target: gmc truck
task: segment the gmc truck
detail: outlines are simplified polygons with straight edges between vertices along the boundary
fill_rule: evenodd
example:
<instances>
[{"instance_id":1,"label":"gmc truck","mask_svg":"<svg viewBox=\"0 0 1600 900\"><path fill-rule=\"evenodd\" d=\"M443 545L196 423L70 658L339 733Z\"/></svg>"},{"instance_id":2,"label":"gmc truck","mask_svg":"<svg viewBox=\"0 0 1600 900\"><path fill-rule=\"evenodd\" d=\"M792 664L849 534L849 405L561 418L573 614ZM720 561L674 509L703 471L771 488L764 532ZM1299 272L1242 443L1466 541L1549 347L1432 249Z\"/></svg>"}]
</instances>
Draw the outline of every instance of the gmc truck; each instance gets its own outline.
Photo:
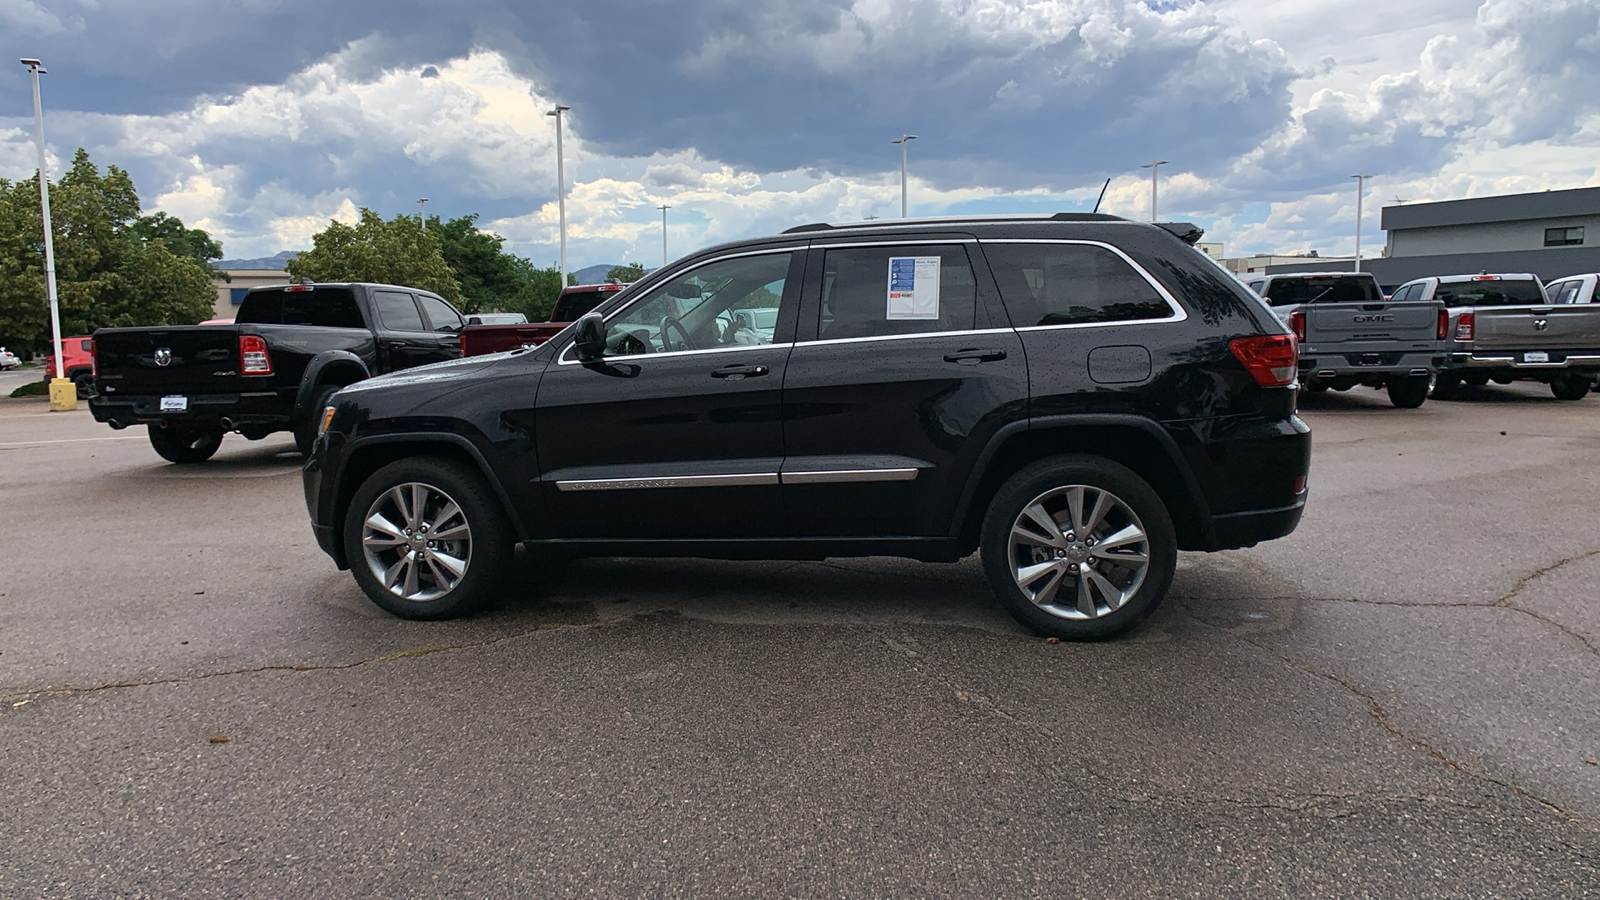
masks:
<instances>
[{"instance_id":1,"label":"gmc truck","mask_svg":"<svg viewBox=\"0 0 1600 900\"><path fill-rule=\"evenodd\" d=\"M1426 401L1433 376L1444 363L1444 304L1428 300L1385 299L1374 277L1367 273L1329 272L1264 275L1247 279L1247 285L1260 294L1300 341L1299 380L1307 391L1348 390L1358 384L1385 388L1394 407L1417 408Z\"/></svg>"},{"instance_id":2,"label":"gmc truck","mask_svg":"<svg viewBox=\"0 0 1600 900\"><path fill-rule=\"evenodd\" d=\"M1536 380L1549 385L1556 399L1577 401L1587 395L1600 369L1600 307L1593 304L1552 304L1538 278L1531 274L1485 274L1426 277L1409 282L1396 289L1396 298L1440 302L1447 308L1447 360L1437 379L1433 395L1446 400L1457 395L1462 383L1479 386L1492 381L1505 385L1517 380Z\"/></svg>"},{"instance_id":3,"label":"gmc truck","mask_svg":"<svg viewBox=\"0 0 1600 900\"><path fill-rule=\"evenodd\" d=\"M483 324L470 323L463 331L461 344L463 356L475 356L539 345L549 340L573 322L628 285L615 283L568 286L563 289L553 307L549 320L541 323Z\"/></svg>"},{"instance_id":4,"label":"gmc truck","mask_svg":"<svg viewBox=\"0 0 1600 900\"><path fill-rule=\"evenodd\" d=\"M242 300L234 324L100 329L94 333L95 388L88 405L95 419L118 429L145 423L155 452L175 464L199 463L212 457L227 431L255 441L275 432L293 431L301 453L309 451L320 411L337 390L372 376L461 357L458 338L464 321L454 307L435 294L407 287L366 283L304 284L252 288Z\"/></svg>"}]
</instances>

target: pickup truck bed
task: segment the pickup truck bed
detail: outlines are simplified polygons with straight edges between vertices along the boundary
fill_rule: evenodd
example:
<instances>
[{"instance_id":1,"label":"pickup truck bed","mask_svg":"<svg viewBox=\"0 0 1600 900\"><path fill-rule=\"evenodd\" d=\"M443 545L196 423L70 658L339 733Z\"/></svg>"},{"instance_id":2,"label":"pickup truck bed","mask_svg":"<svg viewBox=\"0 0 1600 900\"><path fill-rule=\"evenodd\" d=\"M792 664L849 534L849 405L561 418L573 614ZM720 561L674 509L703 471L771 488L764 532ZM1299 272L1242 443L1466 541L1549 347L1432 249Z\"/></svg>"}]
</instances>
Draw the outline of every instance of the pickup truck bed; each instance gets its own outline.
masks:
<instances>
[{"instance_id":1,"label":"pickup truck bed","mask_svg":"<svg viewBox=\"0 0 1600 900\"><path fill-rule=\"evenodd\" d=\"M474 356L517 349L521 347L539 345L551 339L578 318L596 308L599 304L629 285L606 283L569 286L563 289L554 305L548 322L493 325L468 325L462 332L461 348L463 356Z\"/></svg>"}]
</instances>

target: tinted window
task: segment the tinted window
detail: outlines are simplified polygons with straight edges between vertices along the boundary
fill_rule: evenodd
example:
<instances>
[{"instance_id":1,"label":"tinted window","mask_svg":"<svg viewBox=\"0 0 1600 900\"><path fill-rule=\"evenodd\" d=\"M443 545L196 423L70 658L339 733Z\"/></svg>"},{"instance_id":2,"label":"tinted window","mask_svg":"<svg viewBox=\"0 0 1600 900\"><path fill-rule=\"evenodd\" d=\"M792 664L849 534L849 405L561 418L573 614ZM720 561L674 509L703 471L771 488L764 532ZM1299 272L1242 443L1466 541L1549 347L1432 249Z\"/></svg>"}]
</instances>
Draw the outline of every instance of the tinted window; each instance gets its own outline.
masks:
<instances>
[{"instance_id":1,"label":"tinted window","mask_svg":"<svg viewBox=\"0 0 1600 900\"><path fill-rule=\"evenodd\" d=\"M1173 312L1171 306L1146 279L1116 253L1099 246L1062 244L984 244L984 248L1013 324L1018 327L1168 318Z\"/></svg>"},{"instance_id":2,"label":"tinted window","mask_svg":"<svg viewBox=\"0 0 1600 900\"><path fill-rule=\"evenodd\" d=\"M1565 281L1546 286L1546 297L1551 304L1568 304L1575 303L1582 286L1582 281Z\"/></svg>"},{"instance_id":3,"label":"tinted window","mask_svg":"<svg viewBox=\"0 0 1600 900\"><path fill-rule=\"evenodd\" d=\"M372 295L375 308L384 327L391 331L412 332L427 331L422 319L410 294L388 291L374 291Z\"/></svg>"},{"instance_id":4,"label":"tinted window","mask_svg":"<svg viewBox=\"0 0 1600 900\"><path fill-rule=\"evenodd\" d=\"M1458 283L1440 283L1434 297L1451 307L1470 306L1539 305L1547 302L1537 282L1532 280L1485 279Z\"/></svg>"},{"instance_id":5,"label":"tinted window","mask_svg":"<svg viewBox=\"0 0 1600 900\"><path fill-rule=\"evenodd\" d=\"M1551 228L1545 230L1545 239L1544 243L1546 247L1557 246L1582 245L1584 241L1584 227L1566 227L1564 228Z\"/></svg>"},{"instance_id":6,"label":"tinted window","mask_svg":"<svg viewBox=\"0 0 1600 900\"><path fill-rule=\"evenodd\" d=\"M1407 302L1419 298L1424 286L1420 284L1413 284L1398 289L1391 299L1394 302Z\"/></svg>"},{"instance_id":7,"label":"tinted window","mask_svg":"<svg viewBox=\"0 0 1600 900\"><path fill-rule=\"evenodd\" d=\"M307 325L325 327L364 328L365 324L352 291L347 288L320 288L296 290L280 288L252 291L244 299L235 318L236 323Z\"/></svg>"},{"instance_id":8,"label":"tinted window","mask_svg":"<svg viewBox=\"0 0 1600 900\"><path fill-rule=\"evenodd\" d=\"M591 290L587 291L576 291L562 294L555 305L551 318L551 322L564 322L573 321L593 310L604 300L614 295L613 291Z\"/></svg>"},{"instance_id":9,"label":"tinted window","mask_svg":"<svg viewBox=\"0 0 1600 900\"><path fill-rule=\"evenodd\" d=\"M463 323L459 314L447 303L439 298L423 295L419 295L419 299L431 322L434 331L459 331Z\"/></svg>"},{"instance_id":10,"label":"tinted window","mask_svg":"<svg viewBox=\"0 0 1600 900\"><path fill-rule=\"evenodd\" d=\"M1302 278L1282 277L1272 279L1266 290L1266 296L1271 307L1308 303L1321 303L1380 302L1382 297L1375 280L1369 275L1352 275L1323 276Z\"/></svg>"},{"instance_id":11,"label":"tinted window","mask_svg":"<svg viewBox=\"0 0 1600 900\"><path fill-rule=\"evenodd\" d=\"M771 332L763 334L734 320L730 309L778 308L788 276L792 253L784 252L720 260L687 271L641 297L608 321L606 356L620 356L771 343ZM596 291L597 298L610 295Z\"/></svg>"},{"instance_id":12,"label":"tinted window","mask_svg":"<svg viewBox=\"0 0 1600 900\"><path fill-rule=\"evenodd\" d=\"M819 313L819 338L823 340L962 330L974 328L976 290L972 268L965 248L959 245L911 245L895 247L858 247L827 249L824 255L823 299Z\"/></svg>"},{"instance_id":13,"label":"tinted window","mask_svg":"<svg viewBox=\"0 0 1600 900\"><path fill-rule=\"evenodd\" d=\"M93 347L92 344L92 339L80 341L80 345L83 352L92 352Z\"/></svg>"}]
</instances>

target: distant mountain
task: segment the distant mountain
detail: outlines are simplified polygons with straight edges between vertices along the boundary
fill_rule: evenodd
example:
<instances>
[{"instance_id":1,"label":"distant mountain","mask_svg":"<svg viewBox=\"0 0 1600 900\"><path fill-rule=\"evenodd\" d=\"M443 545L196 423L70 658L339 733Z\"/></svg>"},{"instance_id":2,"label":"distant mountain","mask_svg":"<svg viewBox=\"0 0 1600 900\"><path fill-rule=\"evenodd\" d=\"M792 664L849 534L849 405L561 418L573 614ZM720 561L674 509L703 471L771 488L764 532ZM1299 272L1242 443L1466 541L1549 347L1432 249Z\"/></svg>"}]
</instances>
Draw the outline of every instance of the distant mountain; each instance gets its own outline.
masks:
<instances>
[{"instance_id":1,"label":"distant mountain","mask_svg":"<svg viewBox=\"0 0 1600 900\"><path fill-rule=\"evenodd\" d=\"M284 270L287 262L295 259L300 251L282 251L275 255L263 258L222 260L215 264L216 268L224 270Z\"/></svg>"}]
</instances>

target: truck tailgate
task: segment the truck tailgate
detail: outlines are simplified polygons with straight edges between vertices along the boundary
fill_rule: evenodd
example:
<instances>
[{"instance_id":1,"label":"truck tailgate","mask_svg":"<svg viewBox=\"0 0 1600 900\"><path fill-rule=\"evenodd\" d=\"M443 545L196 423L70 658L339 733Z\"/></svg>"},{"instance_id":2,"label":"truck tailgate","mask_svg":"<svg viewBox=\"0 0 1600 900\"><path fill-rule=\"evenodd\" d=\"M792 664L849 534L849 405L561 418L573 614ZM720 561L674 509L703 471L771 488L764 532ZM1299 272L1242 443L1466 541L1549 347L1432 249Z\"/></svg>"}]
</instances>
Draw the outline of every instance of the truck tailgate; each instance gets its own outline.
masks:
<instances>
[{"instance_id":1,"label":"truck tailgate","mask_svg":"<svg viewBox=\"0 0 1600 900\"><path fill-rule=\"evenodd\" d=\"M1533 307L1479 307L1475 309L1476 332L1473 347L1474 354L1481 355L1499 350L1600 349L1600 305L1588 304Z\"/></svg>"},{"instance_id":2,"label":"truck tailgate","mask_svg":"<svg viewBox=\"0 0 1600 900\"><path fill-rule=\"evenodd\" d=\"M159 328L101 329L94 334L97 381L112 393L126 395L212 393L238 390L238 327L230 325Z\"/></svg>"},{"instance_id":3,"label":"truck tailgate","mask_svg":"<svg viewBox=\"0 0 1600 900\"><path fill-rule=\"evenodd\" d=\"M1430 348L1440 345L1437 333L1442 304L1429 302L1414 303L1369 302L1365 303L1310 304L1305 307L1307 347L1323 351L1352 352Z\"/></svg>"}]
</instances>

